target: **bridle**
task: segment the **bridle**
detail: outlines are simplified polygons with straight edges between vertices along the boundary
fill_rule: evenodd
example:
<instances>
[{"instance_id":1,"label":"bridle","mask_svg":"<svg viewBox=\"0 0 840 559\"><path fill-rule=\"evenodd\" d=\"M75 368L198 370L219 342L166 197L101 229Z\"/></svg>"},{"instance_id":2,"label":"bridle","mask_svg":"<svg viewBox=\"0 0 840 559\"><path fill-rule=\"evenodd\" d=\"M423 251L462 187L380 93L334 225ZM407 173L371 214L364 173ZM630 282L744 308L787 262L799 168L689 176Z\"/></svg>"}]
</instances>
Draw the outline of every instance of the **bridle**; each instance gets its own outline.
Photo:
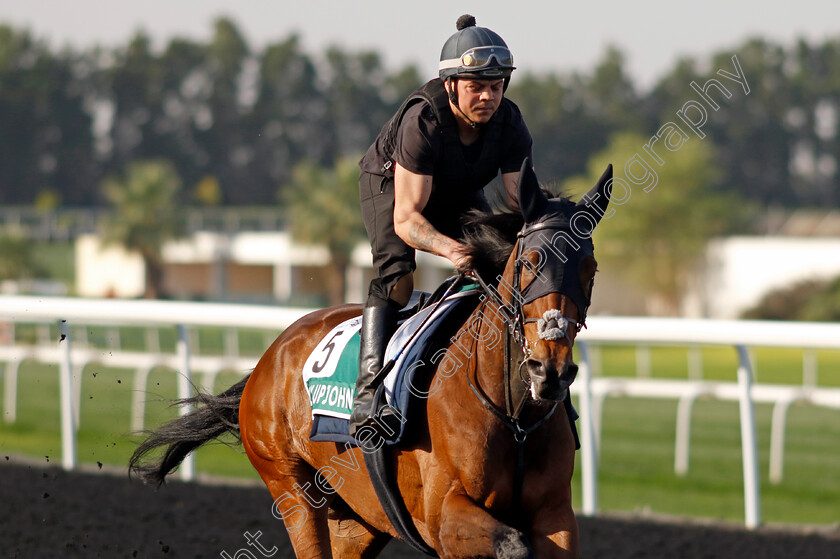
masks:
<instances>
[{"instance_id":1,"label":"bridle","mask_svg":"<svg viewBox=\"0 0 840 559\"><path fill-rule=\"evenodd\" d=\"M551 341L565 338L571 347L573 342L569 334L569 328L572 324L578 333L585 325L585 309L582 320L578 321L565 316L560 309L550 309L544 312L542 317L525 317L524 306L553 290L558 291L552 287L530 298L522 296L521 283L524 261L522 257L525 249L525 240L535 233L561 229L566 224L565 220L556 218L532 224L525 224L517 235L516 252L512 285L506 286L511 293L511 302L507 304L500 294L498 289L490 285L476 273L471 276L478 282L484 292L482 301L488 298L507 326L508 334L521 349L526 360L531 355L532 351L524 331L524 324L536 322L540 339ZM588 308L588 299L585 304Z\"/></svg>"},{"instance_id":2,"label":"bridle","mask_svg":"<svg viewBox=\"0 0 840 559\"><path fill-rule=\"evenodd\" d=\"M512 285L505 286L510 292L510 304L501 296L498 289L490 285L477 273L471 274L483 291L481 301L491 305L507 326L504 343L504 379L506 396L504 410L492 402L466 373L468 384L481 403L511 432L517 445L517 456L514 476L513 515L520 508L524 478L524 450L527 437L552 417L559 402L554 402L542 417L527 427L522 426L521 415L528 397L527 391L521 401L514 403L511 393L512 372L515 368L521 381L530 386L532 381L522 376L522 367L533 352L524 330L525 324L536 322L540 339L551 341L565 340L572 346L573 342L568 329L574 326L578 332L584 327L586 307L581 312L581 321L574 320L564 315L560 309L549 309L540 317L525 317L524 307L529 303L551 292L559 292L560 286L548 285L528 296L524 296L521 284L524 261L522 257L527 248L526 241L536 233L563 229L569 223L564 219L553 217L543 221L524 225L517 237ZM569 263L564 253L563 267ZM548 278L550 283L557 278ZM534 270L535 276L540 270Z\"/></svg>"}]
</instances>

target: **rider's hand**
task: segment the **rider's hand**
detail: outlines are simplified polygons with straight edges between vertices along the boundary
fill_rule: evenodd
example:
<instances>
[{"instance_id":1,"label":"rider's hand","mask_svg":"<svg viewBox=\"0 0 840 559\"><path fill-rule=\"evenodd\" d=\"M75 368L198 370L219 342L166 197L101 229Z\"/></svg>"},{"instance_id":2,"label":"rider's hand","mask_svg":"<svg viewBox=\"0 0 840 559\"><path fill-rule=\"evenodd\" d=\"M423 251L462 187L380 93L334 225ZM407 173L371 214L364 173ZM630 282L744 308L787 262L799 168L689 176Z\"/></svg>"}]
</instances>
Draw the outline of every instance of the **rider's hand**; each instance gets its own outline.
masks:
<instances>
[{"instance_id":1,"label":"rider's hand","mask_svg":"<svg viewBox=\"0 0 840 559\"><path fill-rule=\"evenodd\" d=\"M471 257L466 253L464 245L459 244L453 251L449 259L454 265L457 271L466 274L470 272L472 268Z\"/></svg>"}]
</instances>

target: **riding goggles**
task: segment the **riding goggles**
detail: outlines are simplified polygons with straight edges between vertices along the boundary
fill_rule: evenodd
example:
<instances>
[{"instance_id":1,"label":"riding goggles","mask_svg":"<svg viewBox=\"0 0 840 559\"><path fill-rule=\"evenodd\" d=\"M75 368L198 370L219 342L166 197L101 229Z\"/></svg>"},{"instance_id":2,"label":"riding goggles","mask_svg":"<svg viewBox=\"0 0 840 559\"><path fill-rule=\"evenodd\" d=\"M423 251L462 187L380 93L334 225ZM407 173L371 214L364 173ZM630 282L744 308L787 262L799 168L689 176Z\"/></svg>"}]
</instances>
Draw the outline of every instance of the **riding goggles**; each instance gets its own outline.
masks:
<instances>
[{"instance_id":1,"label":"riding goggles","mask_svg":"<svg viewBox=\"0 0 840 559\"><path fill-rule=\"evenodd\" d=\"M513 57L508 48L496 46L489 46L474 48L467 51L458 58L441 60L439 66L439 70L443 70L455 68L461 68L469 70L477 70L491 66L491 60L495 59L497 66L508 68L513 68Z\"/></svg>"}]
</instances>

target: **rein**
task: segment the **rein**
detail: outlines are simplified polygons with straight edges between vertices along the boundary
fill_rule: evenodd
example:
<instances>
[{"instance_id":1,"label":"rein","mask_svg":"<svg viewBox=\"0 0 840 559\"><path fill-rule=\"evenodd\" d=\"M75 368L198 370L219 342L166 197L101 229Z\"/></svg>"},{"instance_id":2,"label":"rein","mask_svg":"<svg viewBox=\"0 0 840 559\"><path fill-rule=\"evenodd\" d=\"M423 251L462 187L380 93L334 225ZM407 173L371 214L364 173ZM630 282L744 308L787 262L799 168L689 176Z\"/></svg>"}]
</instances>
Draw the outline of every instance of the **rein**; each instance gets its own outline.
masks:
<instances>
[{"instance_id":1,"label":"rein","mask_svg":"<svg viewBox=\"0 0 840 559\"><path fill-rule=\"evenodd\" d=\"M471 274L483 291L482 300L494 307L506 326L504 356L505 410L501 409L482 392L470 376L469 371L465 372L469 387L479 400L511 433L517 446L513 488L512 508L514 516L520 509L523 491L525 467L525 444L529 435L549 420L555 412L559 402L554 402L546 414L527 428L522 427L520 416L528 398L528 392L523 393L520 402L514 403L511 392L514 362L518 361L516 368L519 378L527 385L531 384L530 379L523 378L521 369L532 352L524 331L525 323L537 322L540 339L552 341L565 338L572 345L568 330L572 323L580 330L581 325L568 319L557 309L548 309L541 318L525 318L524 305L530 302L523 299L521 289L523 239L533 233L556 226L552 219L541 223L524 226L517 236L513 281L511 287L511 303L507 303L495 288L491 286L477 273ZM513 348L521 350L521 360L513 355Z\"/></svg>"}]
</instances>

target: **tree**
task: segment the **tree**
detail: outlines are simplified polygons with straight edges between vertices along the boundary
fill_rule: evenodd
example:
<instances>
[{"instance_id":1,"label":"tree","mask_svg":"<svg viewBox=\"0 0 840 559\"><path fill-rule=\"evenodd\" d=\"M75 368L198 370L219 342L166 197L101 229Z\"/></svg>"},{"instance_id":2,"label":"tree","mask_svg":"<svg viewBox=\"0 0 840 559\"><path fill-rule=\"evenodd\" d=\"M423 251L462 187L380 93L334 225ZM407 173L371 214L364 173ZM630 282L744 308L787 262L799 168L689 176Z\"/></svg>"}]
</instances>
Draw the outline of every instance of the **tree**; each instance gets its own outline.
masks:
<instances>
[{"instance_id":1,"label":"tree","mask_svg":"<svg viewBox=\"0 0 840 559\"><path fill-rule=\"evenodd\" d=\"M840 276L830 280L804 280L789 286L773 290L764 295L756 305L743 313L742 318L765 320L791 320L835 322L840 321Z\"/></svg>"},{"instance_id":2,"label":"tree","mask_svg":"<svg viewBox=\"0 0 840 559\"><path fill-rule=\"evenodd\" d=\"M329 167L340 155L365 150L402 100L423 81L412 65L389 72L378 53L332 46L319 53L306 53L301 37L293 35L255 51L231 19L214 20L208 41L174 37L160 50L147 33L137 32L115 48L101 46L77 52L68 46L58 50L29 32L0 24L0 204L32 203L42 192L69 206L101 204L98 188L103 176L121 172L130 161L164 158L173 163L185 184L194 185L207 176L216 177L223 204L268 204L274 202L275 187L290 180L292 168L303 160ZM534 139L534 161L542 177L560 181L585 172L589 161L617 131L630 130L652 136L661 122L674 121L685 104L702 98L698 88L714 100L703 128L721 171L716 186L761 203L785 208L809 206L834 207L840 199L840 40L832 37L817 43L803 39L787 45L758 37L702 58L681 57L649 92L636 88L622 51L609 45L589 70L570 74L518 70L506 94L519 105ZM733 54L745 81L737 83L717 71L735 72Z\"/></svg>"},{"instance_id":3,"label":"tree","mask_svg":"<svg viewBox=\"0 0 840 559\"><path fill-rule=\"evenodd\" d=\"M57 55L50 52L45 42L35 39L26 31L18 32L5 25L0 25L0 203L31 203L42 191L62 192L59 198L75 203L86 194L92 181L92 149L91 118L84 112L82 95L74 73L75 56L70 50Z\"/></svg>"},{"instance_id":4,"label":"tree","mask_svg":"<svg viewBox=\"0 0 840 559\"><path fill-rule=\"evenodd\" d=\"M283 42L267 46L259 56L259 71L260 79L256 100L249 118L249 137L253 139L255 146L255 173L253 179L261 185L278 185L289 181L292 167L297 163L304 160L323 162L330 161L334 157L327 157L332 141L322 139L332 127L328 119L328 104L318 87L315 63L302 50L299 38L293 35ZM273 188L262 188L268 196L274 195Z\"/></svg>"},{"instance_id":5,"label":"tree","mask_svg":"<svg viewBox=\"0 0 840 559\"><path fill-rule=\"evenodd\" d=\"M372 52L347 52L337 47L327 48L325 73L329 80L325 89L328 100L336 153L344 154L365 148L373 139L370 135L371 131L377 132L393 113L396 107L386 106L382 99L382 90L386 87L387 79L379 54Z\"/></svg>"},{"instance_id":6,"label":"tree","mask_svg":"<svg viewBox=\"0 0 840 559\"><path fill-rule=\"evenodd\" d=\"M576 79L565 79L552 74L541 76L527 73L523 76L517 76L507 94L520 108L534 140L533 149L534 162L543 178L562 179L584 172L587 162L591 155L604 147L608 136L605 122L598 116L588 112L584 102L583 86Z\"/></svg>"},{"instance_id":7,"label":"tree","mask_svg":"<svg viewBox=\"0 0 840 559\"><path fill-rule=\"evenodd\" d=\"M139 253L145 265L145 298L157 298L163 296L163 269L162 248L165 242L182 236L182 225L176 214L176 197L181 188L181 180L171 163L161 160L151 160L129 164L124 177L109 177L103 183L102 189L105 197L115 209L115 216L107 222L103 234L106 243L120 244L127 250Z\"/></svg>"},{"instance_id":8,"label":"tree","mask_svg":"<svg viewBox=\"0 0 840 559\"><path fill-rule=\"evenodd\" d=\"M815 205L830 206L840 202L840 189L836 188L840 158L840 137L837 133L837 123L840 112L840 41L829 40L820 45L811 45L801 39L795 47L787 47L759 38L753 38L734 49L716 53L700 63L685 57L657 84L645 103L652 121L673 119L684 103L700 99L697 90L710 84L709 96L719 108L710 111L704 129L717 147L717 157L722 170L721 183L727 189L759 202L783 207ZM718 70L742 74L747 88L719 75ZM734 66L733 55L737 58L738 68Z\"/></svg>"},{"instance_id":9,"label":"tree","mask_svg":"<svg viewBox=\"0 0 840 559\"><path fill-rule=\"evenodd\" d=\"M198 130L196 134L197 143L209 158L205 174L213 174L219 181L227 203L242 204L251 201L263 204L270 199L270 192L253 179L255 172L253 165L254 157L253 138L246 133L243 114L250 108L250 101L246 102L243 96L243 73L251 52L244 37L232 21L221 17L214 22L214 36L206 48L207 56L206 74L209 87L206 101L207 115L209 119L206 130Z\"/></svg>"},{"instance_id":10,"label":"tree","mask_svg":"<svg viewBox=\"0 0 840 559\"><path fill-rule=\"evenodd\" d=\"M641 130L644 126L642 106L632 81L625 71L625 57L617 47L608 46L599 62L590 74L557 75L553 73L516 75L507 94L520 108L534 140L533 151L534 161L543 178L560 180L585 172L587 162L592 155L605 147L609 136L619 130Z\"/></svg>"},{"instance_id":11,"label":"tree","mask_svg":"<svg viewBox=\"0 0 840 559\"><path fill-rule=\"evenodd\" d=\"M590 113L596 115L605 120L610 132L618 130L639 130L642 126L640 103L632 80L625 70L625 56L616 46L610 45L606 49L601 60L594 69L591 76L586 79L583 94L583 101L588 107Z\"/></svg>"},{"instance_id":12,"label":"tree","mask_svg":"<svg viewBox=\"0 0 840 559\"><path fill-rule=\"evenodd\" d=\"M648 141L644 136L623 132L612 136L605 150L597 154L589 161L587 177L575 177L564 184L564 191L571 193L583 193L592 185L608 163L614 163L616 180L613 184L611 205L597 229L595 240L601 270L620 270L630 280L657 297L661 309L668 314L678 314L682 296L700 271L700 261L710 238L733 230L749 210L735 194L717 192L712 188L721 172L714 162L712 145L692 137L676 152L661 153L664 165L649 162L638 154L645 154L641 147ZM649 175L642 181L645 171Z\"/></svg>"},{"instance_id":13,"label":"tree","mask_svg":"<svg viewBox=\"0 0 840 559\"><path fill-rule=\"evenodd\" d=\"M292 236L295 242L326 245L330 251L329 280L330 291L329 302L332 306L344 302L346 272L350 263L352 251L359 242L367 239L359 207L357 158L341 158L331 169L325 169L312 162L304 162L293 169L291 182L281 191L280 196L288 211Z\"/></svg>"}]
</instances>

